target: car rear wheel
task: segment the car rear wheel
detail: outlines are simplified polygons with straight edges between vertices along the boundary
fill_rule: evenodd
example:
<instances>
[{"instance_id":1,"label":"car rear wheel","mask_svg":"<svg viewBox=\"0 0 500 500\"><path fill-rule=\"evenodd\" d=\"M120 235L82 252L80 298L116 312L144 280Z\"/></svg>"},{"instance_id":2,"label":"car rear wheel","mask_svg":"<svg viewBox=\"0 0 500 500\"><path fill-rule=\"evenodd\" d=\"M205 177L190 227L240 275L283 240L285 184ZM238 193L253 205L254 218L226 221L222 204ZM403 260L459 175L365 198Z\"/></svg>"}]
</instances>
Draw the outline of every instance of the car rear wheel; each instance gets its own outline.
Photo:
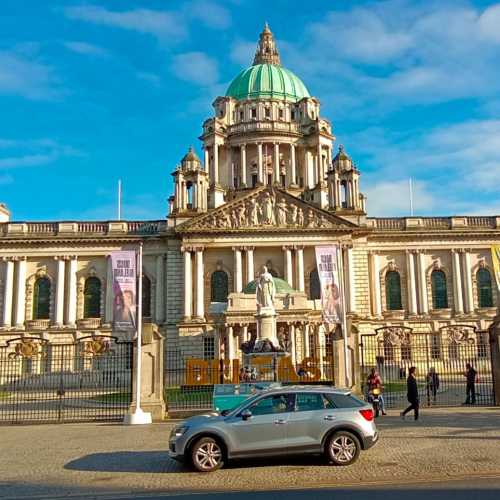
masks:
<instances>
[{"instance_id":1,"label":"car rear wheel","mask_svg":"<svg viewBox=\"0 0 500 500\"><path fill-rule=\"evenodd\" d=\"M327 456L335 465L342 466L350 465L356 461L359 455L361 448L358 438L354 435L346 431L337 431L327 440L326 452Z\"/></svg>"},{"instance_id":2,"label":"car rear wheel","mask_svg":"<svg viewBox=\"0 0 500 500\"><path fill-rule=\"evenodd\" d=\"M224 456L222 447L218 441L211 437L203 437L194 444L191 451L191 460L195 469L201 472L211 472L221 468L224 464Z\"/></svg>"}]
</instances>

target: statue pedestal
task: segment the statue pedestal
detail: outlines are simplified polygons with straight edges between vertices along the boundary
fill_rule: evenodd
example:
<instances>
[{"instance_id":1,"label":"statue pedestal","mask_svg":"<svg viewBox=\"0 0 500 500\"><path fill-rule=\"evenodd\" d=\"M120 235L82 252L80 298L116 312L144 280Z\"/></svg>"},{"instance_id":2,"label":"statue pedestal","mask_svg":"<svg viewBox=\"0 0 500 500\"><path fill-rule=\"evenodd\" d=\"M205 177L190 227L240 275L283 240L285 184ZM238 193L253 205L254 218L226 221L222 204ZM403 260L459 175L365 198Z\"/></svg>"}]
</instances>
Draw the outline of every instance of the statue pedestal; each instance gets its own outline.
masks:
<instances>
[{"instance_id":1,"label":"statue pedestal","mask_svg":"<svg viewBox=\"0 0 500 500\"><path fill-rule=\"evenodd\" d=\"M276 319L277 315L274 309L275 308L261 307L257 315L255 316L257 325L257 342L265 340L269 340L272 344L275 347L279 346L277 335L277 326Z\"/></svg>"}]
</instances>

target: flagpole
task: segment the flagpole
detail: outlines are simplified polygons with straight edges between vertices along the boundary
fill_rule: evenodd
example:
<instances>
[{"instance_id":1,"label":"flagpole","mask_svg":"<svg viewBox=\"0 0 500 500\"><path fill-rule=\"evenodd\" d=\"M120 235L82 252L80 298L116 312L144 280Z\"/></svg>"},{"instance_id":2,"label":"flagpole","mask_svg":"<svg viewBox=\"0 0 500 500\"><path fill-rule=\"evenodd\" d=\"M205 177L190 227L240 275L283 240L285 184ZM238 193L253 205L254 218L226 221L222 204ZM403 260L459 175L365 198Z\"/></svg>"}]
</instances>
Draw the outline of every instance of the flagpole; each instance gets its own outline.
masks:
<instances>
[{"instance_id":1,"label":"flagpole","mask_svg":"<svg viewBox=\"0 0 500 500\"><path fill-rule=\"evenodd\" d=\"M125 416L124 423L131 425L144 424L152 423L151 413L142 411L140 404L141 400L141 380L142 358L142 272L143 250L143 243L140 241L139 246L137 268L138 281L137 300L136 338L137 342L136 353L137 351L135 390L136 388L135 399L136 403L134 413Z\"/></svg>"},{"instance_id":2,"label":"flagpole","mask_svg":"<svg viewBox=\"0 0 500 500\"><path fill-rule=\"evenodd\" d=\"M339 275L340 291L342 299L342 330L344 353L344 365L346 385L347 387L351 387L350 379L349 366L349 360L348 355L349 355L347 335L346 305L345 284L345 278L343 260L343 249L341 245L339 245L338 248L337 260L339 269Z\"/></svg>"}]
</instances>

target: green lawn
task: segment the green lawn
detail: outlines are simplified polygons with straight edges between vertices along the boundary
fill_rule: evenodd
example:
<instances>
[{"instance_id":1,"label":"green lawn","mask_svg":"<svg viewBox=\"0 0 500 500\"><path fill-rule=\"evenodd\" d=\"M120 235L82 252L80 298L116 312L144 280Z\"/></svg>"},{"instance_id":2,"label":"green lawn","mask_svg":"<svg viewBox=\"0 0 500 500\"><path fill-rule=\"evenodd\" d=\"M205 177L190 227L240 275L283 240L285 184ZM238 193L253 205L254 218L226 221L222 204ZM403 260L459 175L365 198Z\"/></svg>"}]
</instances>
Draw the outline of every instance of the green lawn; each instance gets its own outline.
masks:
<instances>
[{"instance_id":1,"label":"green lawn","mask_svg":"<svg viewBox=\"0 0 500 500\"><path fill-rule=\"evenodd\" d=\"M91 400L106 403L131 403L131 392L117 392L115 393L102 394L88 398Z\"/></svg>"},{"instance_id":2,"label":"green lawn","mask_svg":"<svg viewBox=\"0 0 500 500\"><path fill-rule=\"evenodd\" d=\"M180 387L170 388L166 388L164 392L166 404L170 406L179 405L197 405L209 407L212 407L213 391L213 387L210 386L205 389L201 388L184 388Z\"/></svg>"}]
</instances>

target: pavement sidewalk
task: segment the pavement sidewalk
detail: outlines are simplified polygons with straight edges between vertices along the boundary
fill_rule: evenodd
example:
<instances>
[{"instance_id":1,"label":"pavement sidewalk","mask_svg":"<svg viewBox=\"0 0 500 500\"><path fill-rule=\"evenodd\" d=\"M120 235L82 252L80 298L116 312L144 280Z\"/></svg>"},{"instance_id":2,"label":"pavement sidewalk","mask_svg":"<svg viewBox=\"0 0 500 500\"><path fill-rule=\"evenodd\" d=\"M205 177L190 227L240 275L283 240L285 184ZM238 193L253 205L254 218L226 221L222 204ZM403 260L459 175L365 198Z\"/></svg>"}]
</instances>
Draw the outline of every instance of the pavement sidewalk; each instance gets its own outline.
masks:
<instances>
[{"instance_id":1,"label":"pavement sidewalk","mask_svg":"<svg viewBox=\"0 0 500 500\"><path fill-rule=\"evenodd\" d=\"M500 408L461 407L446 409L423 409L421 421L401 420L398 412L390 411L388 416L378 420L381 438L377 446L362 454L358 462L350 467L333 467L316 457L283 458L234 462L224 469L211 474L194 473L168 458L167 443L172 422L142 426L126 427L120 424L79 424L0 427L1 458L0 498L15 498L88 496L92 494L146 492L171 492L246 491L319 487L343 487L371 483L395 483L485 476L500 477Z\"/></svg>"}]
</instances>

